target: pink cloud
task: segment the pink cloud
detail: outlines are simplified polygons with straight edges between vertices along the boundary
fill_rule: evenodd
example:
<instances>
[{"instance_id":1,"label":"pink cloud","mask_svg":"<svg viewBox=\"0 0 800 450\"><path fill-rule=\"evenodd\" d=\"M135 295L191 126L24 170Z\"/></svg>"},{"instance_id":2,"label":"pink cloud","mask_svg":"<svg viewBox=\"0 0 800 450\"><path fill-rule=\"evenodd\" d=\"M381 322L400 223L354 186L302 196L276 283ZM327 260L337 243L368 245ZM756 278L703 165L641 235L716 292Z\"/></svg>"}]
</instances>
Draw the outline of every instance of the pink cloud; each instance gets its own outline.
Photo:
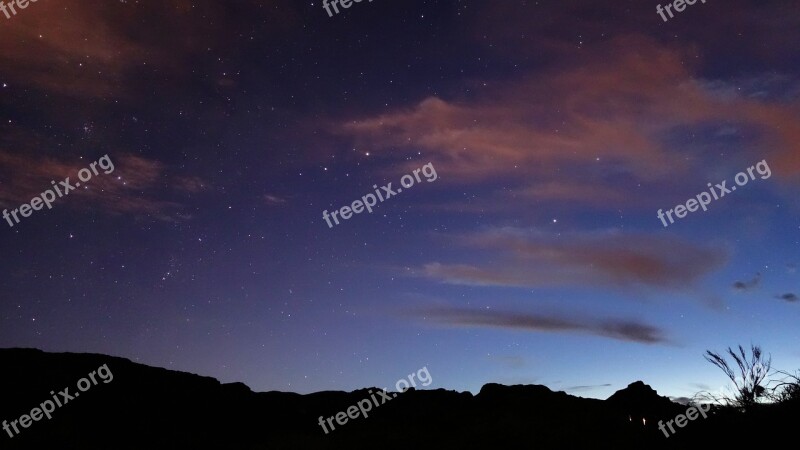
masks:
<instances>
[{"instance_id":1,"label":"pink cloud","mask_svg":"<svg viewBox=\"0 0 800 450\"><path fill-rule=\"evenodd\" d=\"M131 214L137 216L147 216L166 221L176 221L189 216L180 212L184 207L180 202L160 199L164 194L162 187L167 186L178 192L186 190L186 180L202 184L197 177L172 177L167 174L166 167L160 162L129 154L110 155L116 170L107 175L102 171L64 198L70 200L74 196L74 201L63 201L64 206L78 209L95 207L112 214ZM60 182L69 176L71 184L75 184L80 170L94 161L86 160L67 162L47 157L37 158L31 156L0 151L0 177L2 181L0 192L0 206L16 208L51 187L51 181ZM170 185L170 180L176 181Z\"/></svg>"},{"instance_id":2,"label":"pink cloud","mask_svg":"<svg viewBox=\"0 0 800 450\"><path fill-rule=\"evenodd\" d=\"M415 317L430 319L439 324L466 327L485 327L551 333L566 333L589 334L619 340L647 344L661 344L670 342L663 330L648 324L633 320L606 319L588 318L573 314L568 315L523 313L488 310L473 310L461 308L440 308L418 311L414 313Z\"/></svg>"},{"instance_id":3,"label":"pink cloud","mask_svg":"<svg viewBox=\"0 0 800 450\"><path fill-rule=\"evenodd\" d=\"M503 228L462 236L457 240L464 245L485 250L495 263L491 265L431 262L418 269L423 276L454 284L498 286L533 287L560 285L592 285L625 288L644 286L666 289L683 289L694 284L704 276L722 267L727 261L727 253L724 249L697 245L671 237L659 237L643 235L623 235L616 232L594 233L563 233L555 235L516 229Z\"/></svg>"},{"instance_id":4,"label":"pink cloud","mask_svg":"<svg viewBox=\"0 0 800 450\"><path fill-rule=\"evenodd\" d=\"M674 49L639 36L625 36L599 44L582 54L574 64L554 66L503 84L498 88L487 88L471 99L429 97L408 108L339 123L334 132L353 139L358 146L387 151L391 149L424 150L452 184L501 179L526 183L525 190L538 199L565 199L597 202L603 199L622 200L610 185L597 187L597 178L573 177L568 187L563 177L576 174L597 173L598 168L645 182L664 182L689 169L692 163L676 156L664 136L678 127L700 126L711 123L734 123L760 130L758 141L752 149L755 160L775 160L779 175L791 178L800 174L800 109L796 106L750 97L721 98L701 81L687 62L693 59L690 50Z\"/></svg>"}]
</instances>

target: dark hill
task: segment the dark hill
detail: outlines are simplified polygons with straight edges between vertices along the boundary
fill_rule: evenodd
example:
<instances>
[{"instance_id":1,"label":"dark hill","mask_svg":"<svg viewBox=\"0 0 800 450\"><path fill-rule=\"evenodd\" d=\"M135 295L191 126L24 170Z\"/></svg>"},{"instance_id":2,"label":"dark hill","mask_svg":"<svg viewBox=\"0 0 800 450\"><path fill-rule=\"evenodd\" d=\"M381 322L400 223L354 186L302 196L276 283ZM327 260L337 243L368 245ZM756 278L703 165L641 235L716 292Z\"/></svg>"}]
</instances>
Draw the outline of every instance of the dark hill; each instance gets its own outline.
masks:
<instances>
[{"instance_id":1,"label":"dark hill","mask_svg":"<svg viewBox=\"0 0 800 450\"><path fill-rule=\"evenodd\" d=\"M10 422L19 418L66 388L75 395L78 381L105 363L114 379L106 384L102 380L51 413L52 419L42 418L12 437L0 429L0 449L118 450L135 449L439 449L532 448L541 449L632 448L695 448L710 435L724 443L726 436L736 436L727 427L753 425L781 431L798 418L797 409L766 409L751 419L739 414L720 419L721 414L692 422L668 439L657 429L658 420L670 420L687 409L662 397L642 382L635 382L606 400L586 399L534 385L485 385L477 395L444 390L411 390L371 410L368 418L359 417L325 434L317 418L333 416L377 393L377 387L350 392L320 392L306 395L278 392L255 393L242 383L222 384L212 378L146 366L125 359L94 354L58 354L26 349L0 349L0 380L5 391L0 406L0 419Z\"/></svg>"},{"instance_id":2,"label":"dark hill","mask_svg":"<svg viewBox=\"0 0 800 450\"><path fill-rule=\"evenodd\" d=\"M635 419L659 417L673 417L686 411L686 407L673 402L668 398L663 396L659 396L655 390L641 381L630 384L627 388L617 391L605 401L621 412L627 412Z\"/></svg>"}]
</instances>

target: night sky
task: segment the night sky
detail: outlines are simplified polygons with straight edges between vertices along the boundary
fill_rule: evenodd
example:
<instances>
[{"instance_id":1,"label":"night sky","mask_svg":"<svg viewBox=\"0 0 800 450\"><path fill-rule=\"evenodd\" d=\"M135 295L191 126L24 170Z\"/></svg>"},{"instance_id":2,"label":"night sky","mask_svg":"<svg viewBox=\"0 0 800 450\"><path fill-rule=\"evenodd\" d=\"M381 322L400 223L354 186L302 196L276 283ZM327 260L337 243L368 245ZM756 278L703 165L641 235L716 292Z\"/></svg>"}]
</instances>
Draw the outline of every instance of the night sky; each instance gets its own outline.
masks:
<instances>
[{"instance_id":1,"label":"night sky","mask_svg":"<svg viewBox=\"0 0 800 450\"><path fill-rule=\"evenodd\" d=\"M36 347L47 351L90 352L126 357L141 363L247 383L252 389L307 392L387 386L426 365L436 387L477 392L485 382L536 384L601 399L639 379L666 395L682 397L726 384L722 373L702 358L703 351L759 343L782 370L800 369L800 272L800 4L795 1L699 1L665 22L656 12L657 1L365 0L330 16L319 1L40 0L8 18L0 13L0 209L14 210L68 176L74 185L80 170L106 156L115 166L15 224L0 220L0 347ZM365 196L429 163L436 173L373 207L329 228L323 216ZM657 215L710 189L763 161L771 176L756 171L748 183L665 227Z\"/></svg>"}]
</instances>

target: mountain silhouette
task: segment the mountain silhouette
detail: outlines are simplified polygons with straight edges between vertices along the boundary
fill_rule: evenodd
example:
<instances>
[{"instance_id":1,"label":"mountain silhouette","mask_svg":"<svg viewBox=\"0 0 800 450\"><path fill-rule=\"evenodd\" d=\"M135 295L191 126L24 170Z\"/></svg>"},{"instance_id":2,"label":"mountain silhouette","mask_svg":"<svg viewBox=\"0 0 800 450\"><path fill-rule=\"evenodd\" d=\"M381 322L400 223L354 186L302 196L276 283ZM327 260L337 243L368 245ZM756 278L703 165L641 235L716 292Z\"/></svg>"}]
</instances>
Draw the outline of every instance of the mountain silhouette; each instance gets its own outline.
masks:
<instances>
[{"instance_id":1,"label":"mountain silhouette","mask_svg":"<svg viewBox=\"0 0 800 450\"><path fill-rule=\"evenodd\" d=\"M652 418L674 417L679 414L685 411L686 407L673 402L668 398L663 396L659 396L655 390L640 380L630 384L627 388L617 391L605 401L618 410L626 412L630 415L632 420L638 420Z\"/></svg>"},{"instance_id":2,"label":"mountain silhouette","mask_svg":"<svg viewBox=\"0 0 800 450\"><path fill-rule=\"evenodd\" d=\"M710 415L706 420L695 420L667 439L657 426L658 420L670 420L687 409L661 395L639 380L604 400L583 398L537 385L515 385L485 384L477 395L441 389L425 390L410 389L359 417L324 433L318 419L334 416L381 390L373 387L350 392L328 391L303 395L283 392L254 392L242 383L224 384L209 377L151 367L122 358L95 354L49 353L32 349L0 349L0 381L6 389L0 407L0 420L14 421L67 387L71 394L81 394L51 412L52 418L37 420L12 437L2 430L0 448L19 449L206 449L409 449L535 448L539 449L628 448L685 448L701 442L737 442L728 427L753 425L785 432L800 415L796 406L765 410L755 417ZM76 386L78 381L105 364L113 377L109 383L101 381L81 393Z\"/></svg>"}]
</instances>

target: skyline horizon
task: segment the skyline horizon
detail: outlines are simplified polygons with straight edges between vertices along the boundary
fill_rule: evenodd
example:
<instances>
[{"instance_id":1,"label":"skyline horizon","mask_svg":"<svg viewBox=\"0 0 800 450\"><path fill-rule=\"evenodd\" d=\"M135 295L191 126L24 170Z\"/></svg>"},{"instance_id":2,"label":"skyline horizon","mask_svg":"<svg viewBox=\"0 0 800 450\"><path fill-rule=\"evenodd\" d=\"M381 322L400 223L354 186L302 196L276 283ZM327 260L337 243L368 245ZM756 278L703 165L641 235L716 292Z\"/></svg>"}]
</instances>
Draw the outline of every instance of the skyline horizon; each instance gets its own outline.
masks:
<instances>
[{"instance_id":1,"label":"skyline horizon","mask_svg":"<svg viewBox=\"0 0 800 450\"><path fill-rule=\"evenodd\" d=\"M772 354L776 368L800 371L800 200L800 60L789 56L800 47L800 3L790 0L736 0L687 6L665 22L656 11L664 2L575 0L503 1L380 0L328 16L321 2L169 0L159 2L47 0L0 24L0 212L9 214L0 227L0 346L108 354L268 390L305 393L393 382L411 370L429 367L437 385L474 394L486 383L535 384L603 399L638 379L676 399L726 384L723 373L703 358L705 352L755 344ZM46 204L58 179L67 182L70 194Z\"/></svg>"}]
</instances>

